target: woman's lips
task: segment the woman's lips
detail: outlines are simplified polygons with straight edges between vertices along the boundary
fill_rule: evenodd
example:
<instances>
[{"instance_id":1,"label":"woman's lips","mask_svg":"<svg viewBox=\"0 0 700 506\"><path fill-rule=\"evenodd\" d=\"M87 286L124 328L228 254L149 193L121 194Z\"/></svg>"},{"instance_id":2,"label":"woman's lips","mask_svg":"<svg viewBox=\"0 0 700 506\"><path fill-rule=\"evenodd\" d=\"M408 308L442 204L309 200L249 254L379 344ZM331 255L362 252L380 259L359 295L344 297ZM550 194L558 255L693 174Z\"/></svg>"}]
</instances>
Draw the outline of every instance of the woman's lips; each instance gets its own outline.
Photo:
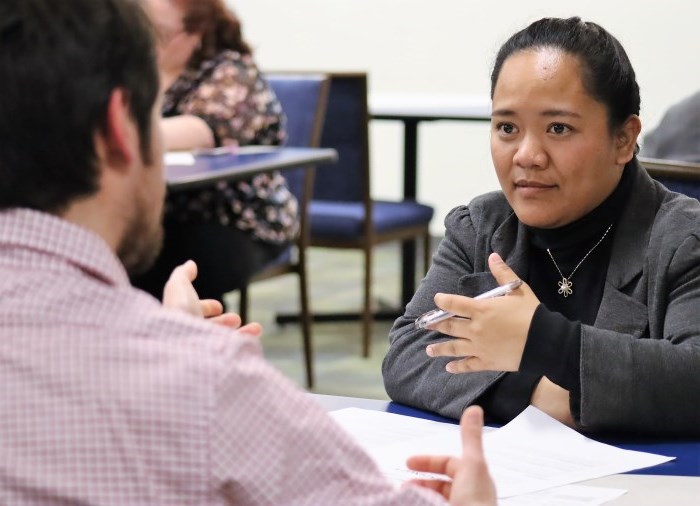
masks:
<instances>
[{"instance_id":1,"label":"woman's lips","mask_svg":"<svg viewBox=\"0 0 700 506\"><path fill-rule=\"evenodd\" d=\"M526 196L530 196L539 194L552 189L556 188L556 185L544 183L543 182L526 180L518 180L515 184L516 191Z\"/></svg>"}]
</instances>

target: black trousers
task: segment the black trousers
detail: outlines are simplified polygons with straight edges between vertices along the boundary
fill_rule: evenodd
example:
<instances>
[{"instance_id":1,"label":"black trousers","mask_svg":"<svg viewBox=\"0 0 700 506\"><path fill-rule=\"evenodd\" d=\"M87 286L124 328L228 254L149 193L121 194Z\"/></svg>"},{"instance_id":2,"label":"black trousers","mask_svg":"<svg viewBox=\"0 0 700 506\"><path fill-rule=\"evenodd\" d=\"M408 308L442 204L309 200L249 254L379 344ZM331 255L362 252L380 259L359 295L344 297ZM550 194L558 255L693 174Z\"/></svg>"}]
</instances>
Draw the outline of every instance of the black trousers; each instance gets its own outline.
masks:
<instances>
[{"instance_id":1,"label":"black trousers","mask_svg":"<svg viewBox=\"0 0 700 506\"><path fill-rule=\"evenodd\" d=\"M194 286L200 298L210 298L222 301L223 294L246 286L251 277L276 258L286 249L288 245L273 245L256 240L250 232L241 231L233 226L226 226L216 223L209 224L166 224L163 248L160 255L150 270L131 279L133 285L144 290L161 299L164 286L174 268L190 259L196 261L198 268L198 277L194 282Z\"/></svg>"}]
</instances>

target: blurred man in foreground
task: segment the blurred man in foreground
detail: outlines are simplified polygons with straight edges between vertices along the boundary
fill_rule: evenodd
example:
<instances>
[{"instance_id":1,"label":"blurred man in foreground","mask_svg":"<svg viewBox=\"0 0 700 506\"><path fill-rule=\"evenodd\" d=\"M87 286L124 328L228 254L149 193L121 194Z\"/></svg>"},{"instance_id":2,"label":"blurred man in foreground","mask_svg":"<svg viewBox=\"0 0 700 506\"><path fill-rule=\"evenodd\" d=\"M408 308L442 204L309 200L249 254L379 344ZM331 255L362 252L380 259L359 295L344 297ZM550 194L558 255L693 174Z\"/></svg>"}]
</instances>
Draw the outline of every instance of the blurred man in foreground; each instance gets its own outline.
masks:
<instances>
[{"instance_id":1,"label":"blurred man in foreground","mask_svg":"<svg viewBox=\"0 0 700 506\"><path fill-rule=\"evenodd\" d=\"M474 407L463 416L463 457L416 457L408 463L415 469L447 474L454 482L426 481L396 489L386 481L366 454L309 398L266 363L254 336L262 329L254 324L235 330L241 321L213 301L200 301L191 284L197 269L191 261L176 269L165 288L164 304L130 286L127 273L142 271L154 260L160 246L164 185L156 61L151 27L138 2L127 0L5 0L0 6L0 221L0 408L0 504L213 504L441 504L447 498L454 504L495 504L494 490L481 451L482 413Z\"/></svg>"}]
</instances>

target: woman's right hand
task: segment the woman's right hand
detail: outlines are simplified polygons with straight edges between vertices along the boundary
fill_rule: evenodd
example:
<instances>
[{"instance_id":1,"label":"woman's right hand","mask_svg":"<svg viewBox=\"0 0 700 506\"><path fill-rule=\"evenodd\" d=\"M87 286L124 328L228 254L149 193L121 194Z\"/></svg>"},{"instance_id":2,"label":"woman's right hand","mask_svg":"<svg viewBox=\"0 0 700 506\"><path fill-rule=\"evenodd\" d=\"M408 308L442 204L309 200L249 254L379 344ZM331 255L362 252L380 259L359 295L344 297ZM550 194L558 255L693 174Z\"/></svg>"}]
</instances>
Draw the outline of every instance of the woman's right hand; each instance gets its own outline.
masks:
<instances>
[{"instance_id":1,"label":"woman's right hand","mask_svg":"<svg viewBox=\"0 0 700 506\"><path fill-rule=\"evenodd\" d=\"M520 365L527 338L529 328L536 309L540 302L528 285L524 282L509 295L487 299L480 299L451 294L436 293L435 300L437 307L462 318L451 318L427 327L453 339L430 344L426 348L426 353L431 357L455 357L445 366L448 372L457 374L478 371L517 371ZM517 276L497 253L492 253L489 257L489 267L498 284L503 285L515 280Z\"/></svg>"}]
</instances>

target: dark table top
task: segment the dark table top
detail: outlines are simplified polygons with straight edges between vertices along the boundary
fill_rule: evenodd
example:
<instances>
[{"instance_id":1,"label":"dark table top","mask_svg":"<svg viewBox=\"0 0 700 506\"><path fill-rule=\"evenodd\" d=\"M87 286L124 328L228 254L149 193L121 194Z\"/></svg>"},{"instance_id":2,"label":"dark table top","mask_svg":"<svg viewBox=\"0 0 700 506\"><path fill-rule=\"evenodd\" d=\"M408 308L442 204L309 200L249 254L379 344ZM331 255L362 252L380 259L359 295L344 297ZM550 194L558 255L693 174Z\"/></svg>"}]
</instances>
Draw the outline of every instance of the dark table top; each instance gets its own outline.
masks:
<instances>
[{"instance_id":1,"label":"dark table top","mask_svg":"<svg viewBox=\"0 0 700 506\"><path fill-rule=\"evenodd\" d=\"M334 149L320 148L303 148L281 147L263 149L247 150L243 148L237 151L214 155L198 155L194 157L194 164L168 164L165 169L165 176L168 186L172 190L188 189L208 185L220 181L242 179L259 173L290 168L321 165L327 163L334 163L337 159L337 153Z\"/></svg>"}]
</instances>

